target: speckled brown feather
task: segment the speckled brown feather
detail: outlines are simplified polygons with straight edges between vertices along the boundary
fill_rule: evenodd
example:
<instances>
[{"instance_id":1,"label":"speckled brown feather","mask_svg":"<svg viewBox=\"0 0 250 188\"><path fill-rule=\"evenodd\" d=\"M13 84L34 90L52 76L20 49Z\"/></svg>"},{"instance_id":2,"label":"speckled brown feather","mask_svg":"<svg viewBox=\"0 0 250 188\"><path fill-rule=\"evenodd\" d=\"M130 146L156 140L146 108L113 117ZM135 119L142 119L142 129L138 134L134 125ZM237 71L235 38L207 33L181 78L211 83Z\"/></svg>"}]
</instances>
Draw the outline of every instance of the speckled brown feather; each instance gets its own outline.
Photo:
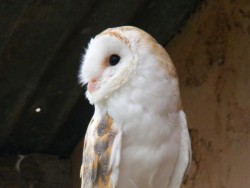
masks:
<instances>
[{"instance_id":1,"label":"speckled brown feather","mask_svg":"<svg viewBox=\"0 0 250 188\"><path fill-rule=\"evenodd\" d=\"M93 132L87 133L84 145L83 156L82 166L81 168L82 188L92 188L96 187L101 188L112 188L112 183L110 177L111 176L110 161L113 143L116 133L113 128L113 123L112 119L109 115L105 115L101 120L92 119L88 127L93 130Z\"/></svg>"},{"instance_id":2,"label":"speckled brown feather","mask_svg":"<svg viewBox=\"0 0 250 188\"><path fill-rule=\"evenodd\" d=\"M97 37L103 35L109 35L115 37L119 40L126 44L128 46L130 46L130 43L128 39L120 33L112 30L113 29L108 29L104 31L98 35L97 36Z\"/></svg>"}]
</instances>

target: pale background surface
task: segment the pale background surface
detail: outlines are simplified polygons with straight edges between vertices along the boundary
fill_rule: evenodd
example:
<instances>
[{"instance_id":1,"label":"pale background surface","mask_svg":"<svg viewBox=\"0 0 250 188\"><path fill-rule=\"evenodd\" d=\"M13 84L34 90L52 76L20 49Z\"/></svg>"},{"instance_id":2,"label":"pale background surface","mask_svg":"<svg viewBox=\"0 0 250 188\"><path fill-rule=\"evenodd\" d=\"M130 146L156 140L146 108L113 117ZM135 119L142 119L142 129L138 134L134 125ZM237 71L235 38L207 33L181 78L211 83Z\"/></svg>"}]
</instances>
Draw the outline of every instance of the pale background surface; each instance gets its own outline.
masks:
<instances>
[{"instance_id":1,"label":"pale background surface","mask_svg":"<svg viewBox=\"0 0 250 188\"><path fill-rule=\"evenodd\" d=\"M250 1L246 0L231 1L225 0L211 0L206 3L192 16L183 29L181 33L174 38L167 47L169 53L176 65L180 80L180 85L184 107L186 113L188 118L188 122L192 139L193 151L193 161L191 171L187 180L185 188L245 188L250 187L250 119L250 102L249 98L250 94Z\"/></svg>"}]
</instances>

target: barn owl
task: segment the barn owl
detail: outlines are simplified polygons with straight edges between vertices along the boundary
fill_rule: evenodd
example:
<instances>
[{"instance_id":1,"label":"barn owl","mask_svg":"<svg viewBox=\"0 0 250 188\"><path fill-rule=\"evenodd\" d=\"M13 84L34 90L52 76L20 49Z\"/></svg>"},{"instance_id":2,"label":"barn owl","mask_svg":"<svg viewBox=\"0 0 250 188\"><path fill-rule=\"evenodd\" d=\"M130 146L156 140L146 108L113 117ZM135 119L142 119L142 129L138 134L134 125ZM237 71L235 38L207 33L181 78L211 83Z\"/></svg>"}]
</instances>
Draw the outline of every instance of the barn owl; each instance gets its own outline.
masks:
<instances>
[{"instance_id":1,"label":"barn owl","mask_svg":"<svg viewBox=\"0 0 250 188\"><path fill-rule=\"evenodd\" d=\"M86 96L90 102L96 108L87 130L85 137L83 152L83 157L80 175L82 180L80 188L179 188L191 157L190 140L187 126L185 113L183 111L179 92L178 77L174 66L169 56L163 47L157 43L155 39L144 31L138 28L130 26L122 26L124 27L111 28L104 31L91 39L81 64L79 76L80 80L83 84L87 84Z\"/></svg>"}]
</instances>

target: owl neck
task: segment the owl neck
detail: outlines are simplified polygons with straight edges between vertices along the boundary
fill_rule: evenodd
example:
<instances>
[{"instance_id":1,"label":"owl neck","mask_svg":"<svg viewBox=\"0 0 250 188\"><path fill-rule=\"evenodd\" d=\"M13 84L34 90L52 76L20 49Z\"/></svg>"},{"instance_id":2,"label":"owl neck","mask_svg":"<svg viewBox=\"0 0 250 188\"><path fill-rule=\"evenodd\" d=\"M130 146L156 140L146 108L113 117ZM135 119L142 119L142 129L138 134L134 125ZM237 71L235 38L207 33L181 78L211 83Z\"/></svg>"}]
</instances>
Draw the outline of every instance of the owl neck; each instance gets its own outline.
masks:
<instances>
[{"instance_id":1,"label":"owl neck","mask_svg":"<svg viewBox=\"0 0 250 188\"><path fill-rule=\"evenodd\" d=\"M101 101L95 105L95 110L97 114L102 116L108 114L114 119L118 118L127 121L132 118L136 117L138 118L144 114L149 115L153 115L155 114L164 116L169 113L174 113L179 111L182 109L180 97L179 92L178 79L170 79L161 80L156 82L148 83L143 90L139 82L138 84L130 82L115 92L107 99Z\"/></svg>"}]
</instances>

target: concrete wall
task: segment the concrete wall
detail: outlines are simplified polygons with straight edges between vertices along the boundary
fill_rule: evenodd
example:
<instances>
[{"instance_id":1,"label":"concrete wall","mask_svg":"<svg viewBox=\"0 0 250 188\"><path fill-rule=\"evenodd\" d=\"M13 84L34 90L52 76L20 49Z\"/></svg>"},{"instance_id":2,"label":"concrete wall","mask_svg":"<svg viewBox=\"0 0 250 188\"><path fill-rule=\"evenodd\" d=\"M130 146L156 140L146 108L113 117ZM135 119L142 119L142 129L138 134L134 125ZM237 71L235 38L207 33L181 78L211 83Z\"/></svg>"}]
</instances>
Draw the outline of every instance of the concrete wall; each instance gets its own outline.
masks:
<instances>
[{"instance_id":1,"label":"concrete wall","mask_svg":"<svg viewBox=\"0 0 250 188\"><path fill-rule=\"evenodd\" d=\"M196 11L186 24L179 34L177 34L167 47L167 49L175 64L179 75L181 92L185 111L187 115L190 132L192 138L193 158L192 165L188 177L185 179L183 188L243 188L250 187L250 179L248 179L250 174L250 100L248 100L250 92L250 0L210 0L204 2L200 9ZM75 187L79 187L79 172L80 158L82 151L81 143L76 149L72 156Z\"/></svg>"},{"instance_id":2,"label":"concrete wall","mask_svg":"<svg viewBox=\"0 0 250 188\"><path fill-rule=\"evenodd\" d=\"M250 173L250 108L250 75L250 0L211 0L204 3L202 7L192 16L183 29L170 43L167 47L169 53L175 63L179 75L181 92L185 110L187 114L190 131L192 139L193 155L193 161L191 170L185 184L184 188L243 188L250 187L250 181L249 177Z\"/></svg>"}]
</instances>

